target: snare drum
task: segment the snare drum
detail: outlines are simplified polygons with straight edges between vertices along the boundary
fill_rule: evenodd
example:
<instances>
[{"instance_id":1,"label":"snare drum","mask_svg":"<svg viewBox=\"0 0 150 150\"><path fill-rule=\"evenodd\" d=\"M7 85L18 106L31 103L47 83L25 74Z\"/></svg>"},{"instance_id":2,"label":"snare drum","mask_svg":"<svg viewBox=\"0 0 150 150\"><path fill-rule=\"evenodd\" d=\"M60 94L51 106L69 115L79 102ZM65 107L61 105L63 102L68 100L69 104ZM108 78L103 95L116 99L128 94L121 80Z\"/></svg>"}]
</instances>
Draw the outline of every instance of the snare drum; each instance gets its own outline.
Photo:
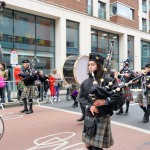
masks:
<instances>
[{"instance_id":1,"label":"snare drum","mask_svg":"<svg viewBox=\"0 0 150 150\"><path fill-rule=\"evenodd\" d=\"M67 57L67 58L64 63L63 68L63 76L65 80L68 84L81 84L84 80L88 78L88 63L89 57L85 55L81 56L71 56Z\"/></svg>"}]
</instances>

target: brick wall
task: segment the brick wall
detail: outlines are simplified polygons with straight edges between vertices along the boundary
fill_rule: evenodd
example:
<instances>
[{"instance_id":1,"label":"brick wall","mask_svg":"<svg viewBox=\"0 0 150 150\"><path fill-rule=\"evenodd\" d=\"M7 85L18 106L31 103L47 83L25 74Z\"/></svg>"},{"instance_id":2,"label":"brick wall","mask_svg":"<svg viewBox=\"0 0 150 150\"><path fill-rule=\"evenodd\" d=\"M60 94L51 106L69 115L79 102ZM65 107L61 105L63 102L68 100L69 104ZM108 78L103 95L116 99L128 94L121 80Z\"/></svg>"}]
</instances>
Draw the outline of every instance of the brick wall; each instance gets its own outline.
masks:
<instances>
[{"instance_id":1,"label":"brick wall","mask_svg":"<svg viewBox=\"0 0 150 150\"><path fill-rule=\"evenodd\" d=\"M120 16L115 15L117 16L112 16L110 19L110 21L115 22L119 24L120 24L133 28L138 29L139 28L139 24L138 21L133 20L133 21L122 17Z\"/></svg>"},{"instance_id":2,"label":"brick wall","mask_svg":"<svg viewBox=\"0 0 150 150\"><path fill-rule=\"evenodd\" d=\"M128 6L129 6L129 7L134 9L134 20L130 20L120 16L114 16L110 17L110 21L111 21L124 25L134 28L139 29L139 19L138 15L139 5L139 0L110 0L110 3L117 2L119 2L124 4Z\"/></svg>"},{"instance_id":3,"label":"brick wall","mask_svg":"<svg viewBox=\"0 0 150 150\"><path fill-rule=\"evenodd\" d=\"M48 2L58 5L71 9L75 10L76 11L83 12L81 13L86 13L86 0L45 0L45 2ZM43 1L44 3L44 0L40 0Z\"/></svg>"}]
</instances>

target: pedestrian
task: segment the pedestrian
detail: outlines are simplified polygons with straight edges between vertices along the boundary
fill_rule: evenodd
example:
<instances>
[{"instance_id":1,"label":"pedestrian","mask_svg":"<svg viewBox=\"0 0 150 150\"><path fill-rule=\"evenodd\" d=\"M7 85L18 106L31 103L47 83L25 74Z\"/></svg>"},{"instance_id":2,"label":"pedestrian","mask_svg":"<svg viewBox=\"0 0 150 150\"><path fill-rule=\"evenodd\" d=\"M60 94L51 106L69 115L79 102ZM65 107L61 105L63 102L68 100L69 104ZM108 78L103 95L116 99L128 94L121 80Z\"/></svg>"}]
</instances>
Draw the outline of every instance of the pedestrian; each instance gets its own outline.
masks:
<instances>
[{"instance_id":1,"label":"pedestrian","mask_svg":"<svg viewBox=\"0 0 150 150\"><path fill-rule=\"evenodd\" d=\"M77 97L79 92L79 89L74 90L71 95L71 96L74 101L72 108L73 106L73 108L78 107L78 101Z\"/></svg>"},{"instance_id":2,"label":"pedestrian","mask_svg":"<svg viewBox=\"0 0 150 150\"><path fill-rule=\"evenodd\" d=\"M20 77L17 75L21 73L21 65L16 65L14 68L14 75L15 81L17 88L17 98L19 102L21 98L21 94L23 90L24 86L24 84L22 80L21 82L21 77Z\"/></svg>"},{"instance_id":3,"label":"pedestrian","mask_svg":"<svg viewBox=\"0 0 150 150\"><path fill-rule=\"evenodd\" d=\"M113 108L115 104L119 104L123 99L122 94L120 93L115 94L115 98L114 99L114 94L109 97L105 99L96 99L95 102L89 96L90 92L90 88L93 87L93 82L94 84L96 79L98 85L102 81L100 80L103 76L104 70L103 72L103 67L104 59L101 55L93 53L92 52L89 56L88 67L89 74L89 78L83 81L80 87L79 98L80 103L86 108L85 111L85 117L83 131L82 136L82 140L85 144L87 149L92 150L101 150L104 148L108 148L114 144L114 141L112 137L111 126L110 121L110 117L113 113ZM91 118L92 121L87 126L88 118ZM89 127L92 122L92 126L91 128ZM94 77L91 75L94 74Z\"/></svg>"},{"instance_id":4,"label":"pedestrian","mask_svg":"<svg viewBox=\"0 0 150 150\"><path fill-rule=\"evenodd\" d=\"M53 76L55 79L55 85L54 83L55 91L55 98L58 100L56 101L61 101L59 97L59 91L61 84L61 78L56 69L54 69L53 72Z\"/></svg>"},{"instance_id":5,"label":"pedestrian","mask_svg":"<svg viewBox=\"0 0 150 150\"><path fill-rule=\"evenodd\" d=\"M54 86L55 82L55 77L54 79L53 74L50 73L49 76L49 80L48 78L49 82L50 94L53 101L55 97L55 90Z\"/></svg>"},{"instance_id":6,"label":"pedestrian","mask_svg":"<svg viewBox=\"0 0 150 150\"><path fill-rule=\"evenodd\" d=\"M11 77L10 70L8 69L6 69L7 75L6 84L4 90L6 90L3 92L5 93L5 91L6 91L7 95L8 102L15 102L11 100L11 83L10 85ZM4 98L4 100L6 96L5 95L5 94L4 93Z\"/></svg>"},{"instance_id":7,"label":"pedestrian","mask_svg":"<svg viewBox=\"0 0 150 150\"><path fill-rule=\"evenodd\" d=\"M8 76L6 69L6 63L2 62L0 64L0 71L2 71L2 77L3 75L5 82L7 80ZM6 91L2 90L3 94L1 95L3 96L1 100L2 103L5 103L5 92ZM5 88L5 87L4 86L4 88Z\"/></svg>"},{"instance_id":8,"label":"pedestrian","mask_svg":"<svg viewBox=\"0 0 150 150\"><path fill-rule=\"evenodd\" d=\"M0 91L1 103L3 103L3 99L4 95L3 97L4 92L5 82L2 71L0 69Z\"/></svg>"}]
</instances>

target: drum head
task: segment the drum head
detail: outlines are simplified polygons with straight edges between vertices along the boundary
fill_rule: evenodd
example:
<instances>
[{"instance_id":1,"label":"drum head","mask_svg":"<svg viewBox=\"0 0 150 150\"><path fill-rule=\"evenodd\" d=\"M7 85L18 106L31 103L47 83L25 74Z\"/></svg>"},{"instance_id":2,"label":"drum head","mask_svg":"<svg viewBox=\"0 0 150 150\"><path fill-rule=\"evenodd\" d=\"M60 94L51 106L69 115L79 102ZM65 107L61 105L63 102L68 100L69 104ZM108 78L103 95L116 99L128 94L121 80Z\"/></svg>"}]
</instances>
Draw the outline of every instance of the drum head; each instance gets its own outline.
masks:
<instances>
[{"instance_id":1,"label":"drum head","mask_svg":"<svg viewBox=\"0 0 150 150\"><path fill-rule=\"evenodd\" d=\"M73 85L77 84L81 84L87 77L88 79L88 63L89 57L85 55L81 56L74 55L76 56L71 56L67 57L64 63L63 68L63 76L66 82Z\"/></svg>"},{"instance_id":2,"label":"drum head","mask_svg":"<svg viewBox=\"0 0 150 150\"><path fill-rule=\"evenodd\" d=\"M85 56L80 56L76 62L74 66L74 73L75 79L78 84L81 84L84 80L88 78L88 63L89 57L84 55Z\"/></svg>"}]
</instances>

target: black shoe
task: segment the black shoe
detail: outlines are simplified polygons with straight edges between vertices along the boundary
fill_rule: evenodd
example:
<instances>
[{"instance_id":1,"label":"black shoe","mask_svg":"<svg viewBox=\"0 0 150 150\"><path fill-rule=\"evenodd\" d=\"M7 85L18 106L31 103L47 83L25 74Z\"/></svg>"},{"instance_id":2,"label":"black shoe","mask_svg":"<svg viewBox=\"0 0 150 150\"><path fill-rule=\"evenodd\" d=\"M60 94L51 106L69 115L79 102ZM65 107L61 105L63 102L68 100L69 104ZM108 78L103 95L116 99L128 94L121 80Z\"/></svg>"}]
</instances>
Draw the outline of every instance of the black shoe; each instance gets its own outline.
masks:
<instances>
[{"instance_id":1,"label":"black shoe","mask_svg":"<svg viewBox=\"0 0 150 150\"><path fill-rule=\"evenodd\" d=\"M15 102L11 100L10 100L7 102Z\"/></svg>"},{"instance_id":2,"label":"black shoe","mask_svg":"<svg viewBox=\"0 0 150 150\"><path fill-rule=\"evenodd\" d=\"M26 112L26 114L30 114L33 113L33 110L30 110Z\"/></svg>"},{"instance_id":3,"label":"black shoe","mask_svg":"<svg viewBox=\"0 0 150 150\"><path fill-rule=\"evenodd\" d=\"M142 123L146 123L149 122L149 117L148 119L147 117L143 119Z\"/></svg>"},{"instance_id":4,"label":"black shoe","mask_svg":"<svg viewBox=\"0 0 150 150\"><path fill-rule=\"evenodd\" d=\"M84 115L80 118L76 120L80 122L84 120L85 116Z\"/></svg>"},{"instance_id":5,"label":"black shoe","mask_svg":"<svg viewBox=\"0 0 150 150\"><path fill-rule=\"evenodd\" d=\"M126 112L125 111L124 116L127 116L128 114L128 112Z\"/></svg>"},{"instance_id":6,"label":"black shoe","mask_svg":"<svg viewBox=\"0 0 150 150\"><path fill-rule=\"evenodd\" d=\"M19 112L24 113L28 112L28 109L25 109Z\"/></svg>"},{"instance_id":7,"label":"black shoe","mask_svg":"<svg viewBox=\"0 0 150 150\"><path fill-rule=\"evenodd\" d=\"M123 112L120 111L115 114L117 115L123 115Z\"/></svg>"}]
</instances>

